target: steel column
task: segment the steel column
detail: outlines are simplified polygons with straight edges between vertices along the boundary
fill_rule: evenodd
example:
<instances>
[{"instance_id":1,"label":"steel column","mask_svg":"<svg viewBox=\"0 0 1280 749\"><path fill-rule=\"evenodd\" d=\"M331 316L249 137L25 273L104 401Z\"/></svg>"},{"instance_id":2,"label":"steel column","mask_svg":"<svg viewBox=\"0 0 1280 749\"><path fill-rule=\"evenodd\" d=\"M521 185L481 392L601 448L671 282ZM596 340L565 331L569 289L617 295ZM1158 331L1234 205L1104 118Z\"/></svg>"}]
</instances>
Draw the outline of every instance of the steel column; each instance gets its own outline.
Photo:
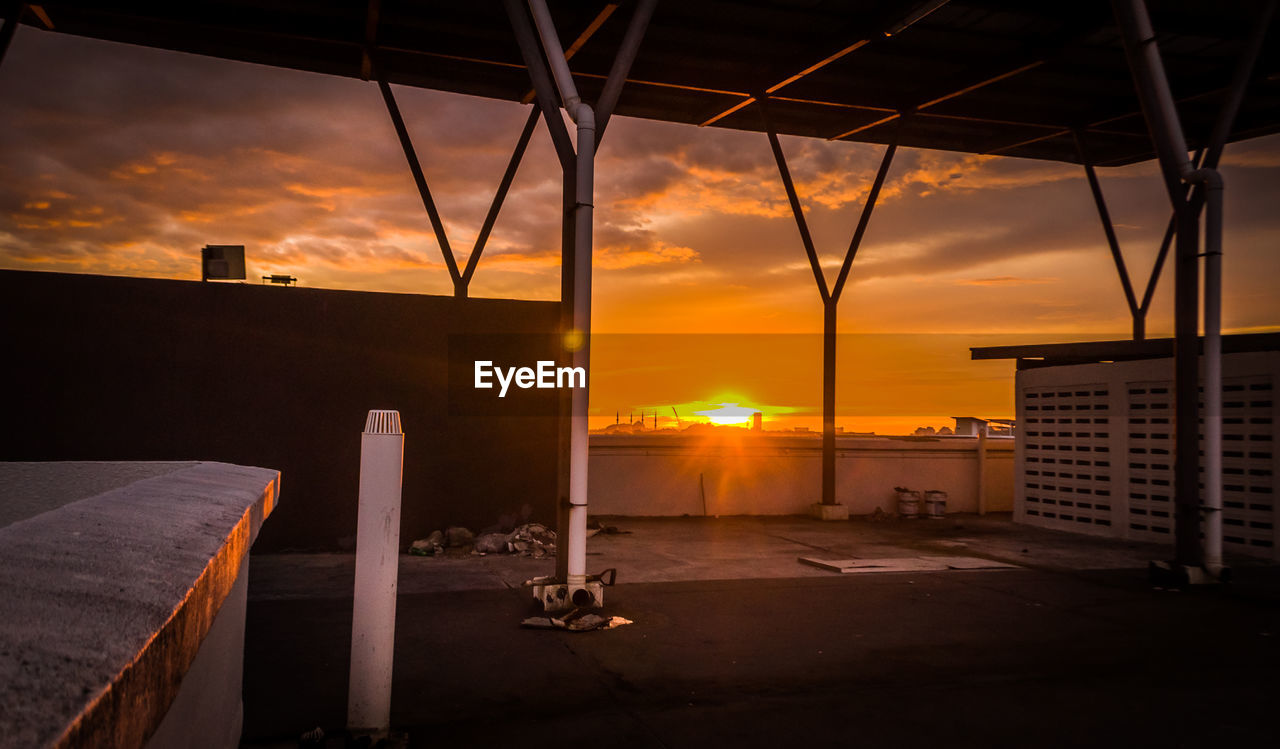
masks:
<instances>
[{"instance_id":1,"label":"steel column","mask_svg":"<svg viewBox=\"0 0 1280 749\"><path fill-rule=\"evenodd\" d=\"M1203 560L1200 538L1199 445L1198 279L1199 271L1198 217L1185 198L1183 166L1186 162L1186 143L1143 0L1114 0L1113 5L1143 113L1156 149L1169 198L1175 210L1177 223L1174 254L1175 286L1174 428L1175 563L1184 569L1202 566Z\"/></svg>"},{"instance_id":2,"label":"steel column","mask_svg":"<svg viewBox=\"0 0 1280 749\"><path fill-rule=\"evenodd\" d=\"M595 152L599 137L594 109L580 99L548 9L542 0L530 0L527 13L517 0L503 1L537 96L553 134L564 175L562 230L562 333L574 367L590 372L591 279ZM556 578L565 585L574 605L585 605L592 596L586 589L585 551L588 498L588 419L589 391L586 386L573 389L561 402L569 401L568 430L561 429L560 496L558 519L560 538ZM654 4L646 0L633 16L604 88L610 110L618 98ZM575 154L559 114L556 93L577 127Z\"/></svg>"},{"instance_id":3,"label":"steel column","mask_svg":"<svg viewBox=\"0 0 1280 749\"><path fill-rule=\"evenodd\" d=\"M822 474L821 503L825 505L837 505L835 487L835 429L836 383L837 317L837 300L833 298L824 299L823 352L823 423L821 468Z\"/></svg>"},{"instance_id":4,"label":"steel column","mask_svg":"<svg viewBox=\"0 0 1280 749\"><path fill-rule=\"evenodd\" d=\"M1204 498L1203 503L1205 527L1204 566L1211 574L1218 576L1223 568L1223 544L1222 449L1223 445L1221 335L1221 310L1222 208L1223 192L1221 180L1206 184L1205 196L1208 209L1205 213L1204 344Z\"/></svg>"},{"instance_id":5,"label":"steel column","mask_svg":"<svg viewBox=\"0 0 1280 749\"><path fill-rule=\"evenodd\" d=\"M823 303L824 312L823 333L823 420L821 474L821 505L835 505L835 443L836 365L838 320L838 303L895 153L902 124L896 129L893 140L886 149L847 250L834 286L829 290L806 220L777 135L768 114L767 96L762 94L757 97L766 133Z\"/></svg>"},{"instance_id":6,"label":"steel column","mask_svg":"<svg viewBox=\"0 0 1280 749\"><path fill-rule=\"evenodd\" d=\"M575 161L573 203L572 305L570 327L565 330L565 345L571 353L572 365L590 372L590 331L592 224L595 131L593 111L578 96L546 4L529 2L544 54L551 67L552 77L560 93L561 102L577 126L577 151ZM586 588L585 562L588 497L589 405L588 383L570 393L569 467L567 522L560 532L558 547L565 571L564 581L574 604L585 604L592 599Z\"/></svg>"},{"instance_id":7,"label":"steel column","mask_svg":"<svg viewBox=\"0 0 1280 749\"><path fill-rule=\"evenodd\" d=\"M1206 452L1218 452L1205 465L1206 502L1201 504L1199 458L1199 267L1199 208L1207 198L1206 242L1211 288L1206 294L1206 371L1216 380L1220 380L1219 297L1222 218L1222 178L1214 168L1226 140L1275 7L1274 0L1266 4L1235 73L1205 156L1206 167L1198 168L1186 158L1186 144L1144 0L1112 0L1114 10L1145 119L1155 147L1177 222L1175 253L1175 447L1174 482L1176 507L1175 564L1184 570L1200 566L1215 577L1221 572L1220 537L1210 540L1212 559L1205 559L1200 541L1200 513L1207 512L1206 534L1221 534L1220 474L1221 382L1205 381ZM1196 189L1189 200L1185 189L1193 184Z\"/></svg>"},{"instance_id":8,"label":"steel column","mask_svg":"<svg viewBox=\"0 0 1280 749\"><path fill-rule=\"evenodd\" d=\"M561 261L561 295L560 329L562 336L572 329L575 298L574 288L575 238L576 154L561 115L553 83L527 12L519 0L504 0L504 6L534 90L536 100L547 124L562 168ZM557 533L559 538L567 538L569 530L570 495L570 474L574 457L571 450L572 397L570 392L561 390L557 410L559 416L557 475ZM568 556L562 542L557 549L555 580L566 581L568 574ZM559 350L562 367L571 365L572 354L562 344Z\"/></svg>"}]
</instances>

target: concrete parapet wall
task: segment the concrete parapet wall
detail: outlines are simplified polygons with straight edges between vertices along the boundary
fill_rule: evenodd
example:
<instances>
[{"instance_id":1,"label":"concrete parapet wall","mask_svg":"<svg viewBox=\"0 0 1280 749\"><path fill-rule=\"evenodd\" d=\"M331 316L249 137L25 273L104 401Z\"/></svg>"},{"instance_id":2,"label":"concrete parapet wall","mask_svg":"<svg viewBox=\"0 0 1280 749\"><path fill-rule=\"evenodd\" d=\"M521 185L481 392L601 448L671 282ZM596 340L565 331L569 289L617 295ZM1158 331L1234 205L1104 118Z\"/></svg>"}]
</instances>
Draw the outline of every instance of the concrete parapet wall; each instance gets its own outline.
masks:
<instances>
[{"instance_id":1,"label":"concrete parapet wall","mask_svg":"<svg viewBox=\"0 0 1280 749\"><path fill-rule=\"evenodd\" d=\"M272 470L215 463L191 463L0 527L0 596L5 610L0 626L0 747L140 747L154 734L162 737L156 746L235 747L242 716L240 694L248 551L279 494L279 474ZM185 705L176 721L165 721L173 704ZM10 465L0 464L0 485L7 485ZM122 464L104 463L97 470L107 476ZM48 463L37 468L55 474L59 464ZM165 736L181 738L179 743L165 743Z\"/></svg>"},{"instance_id":2,"label":"concrete parapet wall","mask_svg":"<svg viewBox=\"0 0 1280 749\"><path fill-rule=\"evenodd\" d=\"M360 435L368 409L399 409L406 434L401 538L412 540L448 524L484 527L528 504L537 520L554 524L557 425L554 416L473 413L450 402L448 350L458 336L502 334L499 352L515 363L555 358L548 350L558 323L557 303L444 297L10 271L0 271L0 315L10 322L3 338L10 359L0 372L9 428L0 433L0 461L209 460L276 467L286 477L289 500L264 534L259 549L336 550L355 540Z\"/></svg>"},{"instance_id":3,"label":"concrete parapet wall","mask_svg":"<svg viewBox=\"0 0 1280 749\"><path fill-rule=\"evenodd\" d=\"M816 436L754 435L746 432L702 437L667 435L592 435L590 453L591 513L634 516L713 515L781 515L806 513L810 505L820 500L821 440ZM848 507L851 514L867 514L875 511L896 512L895 486L948 492L948 512L974 512L978 510L977 439L956 438L929 440L849 437L837 439L837 501ZM986 506L987 511L1008 511L1013 508L1013 440L993 439L987 441Z\"/></svg>"}]
</instances>

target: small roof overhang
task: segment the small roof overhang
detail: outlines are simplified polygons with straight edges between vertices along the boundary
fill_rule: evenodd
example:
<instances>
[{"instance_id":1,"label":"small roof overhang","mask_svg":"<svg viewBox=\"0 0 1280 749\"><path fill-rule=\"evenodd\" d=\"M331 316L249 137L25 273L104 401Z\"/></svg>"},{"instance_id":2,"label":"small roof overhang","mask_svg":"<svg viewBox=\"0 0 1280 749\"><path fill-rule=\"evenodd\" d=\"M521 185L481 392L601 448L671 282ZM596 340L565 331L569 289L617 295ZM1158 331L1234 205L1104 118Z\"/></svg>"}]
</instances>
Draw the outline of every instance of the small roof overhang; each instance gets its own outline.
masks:
<instances>
[{"instance_id":1,"label":"small roof overhang","mask_svg":"<svg viewBox=\"0 0 1280 749\"><path fill-rule=\"evenodd\" d=\"M972 360L1016 359L1018 369L1117 361L1124 361L1172 357L1174 353L1174 338L1121 340L986 347L970 348ZM1267 351L1280 351L1280 333L1223 335L1221 349L1224 354ZM1199 343L1203 348L1203 337Z\"/></svg>"}]
</instances>

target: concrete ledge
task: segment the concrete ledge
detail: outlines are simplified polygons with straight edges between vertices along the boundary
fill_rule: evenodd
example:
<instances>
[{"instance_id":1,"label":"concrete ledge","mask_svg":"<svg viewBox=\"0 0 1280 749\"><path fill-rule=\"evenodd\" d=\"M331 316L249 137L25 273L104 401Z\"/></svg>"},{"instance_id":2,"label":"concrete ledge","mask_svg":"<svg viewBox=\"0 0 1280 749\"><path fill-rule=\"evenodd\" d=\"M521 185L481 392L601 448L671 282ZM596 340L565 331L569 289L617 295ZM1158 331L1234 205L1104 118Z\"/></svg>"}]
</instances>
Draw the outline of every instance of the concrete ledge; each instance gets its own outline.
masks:
<instances>
[{"instance_id":1,"label":"concrete ledge","mask_svg":"<svg viewBox=\"0 0 1280 749\"><path fill-rule=\"evenodd\" d=\"M0 711L0 747L142 747L160 725L226 599L233 593L251 544L279 496L279 472L217 463L195 464L116 488L0 528L0 600L5 601L5 616L0 617L0 682L5 710ZM0 487L8 484L6 472L23 464L0 465Z\"/></svg>"}]
</instances>

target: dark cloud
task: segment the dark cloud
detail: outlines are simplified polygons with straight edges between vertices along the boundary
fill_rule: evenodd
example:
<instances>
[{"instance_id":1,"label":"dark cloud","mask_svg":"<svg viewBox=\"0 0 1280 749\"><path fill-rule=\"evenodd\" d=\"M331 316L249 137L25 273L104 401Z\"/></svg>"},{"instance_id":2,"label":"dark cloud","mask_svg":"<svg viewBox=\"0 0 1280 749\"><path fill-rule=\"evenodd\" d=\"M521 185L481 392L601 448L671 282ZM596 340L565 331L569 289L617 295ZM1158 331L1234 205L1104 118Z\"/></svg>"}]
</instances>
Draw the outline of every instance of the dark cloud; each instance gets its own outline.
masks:
<instances>
[{"instance_id":1,"label":"dark cloud","mask_svg":"<svg viewBox=\"0 0 1280 749\"><path fill-rule=\"evenodd\" d=\"M436 241L375 84L45 33L23 27L0 70L0 129L0 265L187 277L196 274L195 249L207 242L244 242L254 267L299 275L308 284L440 293L450 289ZM1125 315L1096 214L1079 168L1050 163L903 149L898 152L851 277L855 288L841 312L860 324L998 326L1022 319L1114 327ZM642 121L613 119L598 161L595 231L601 320L682 327L696 314L706 325L814 328L819 321L814 284L765 135ZM399 101L460 263L468 254L528 110L520 105L396 86ZM544 298L558 294L561 193L559 165L540 123L476 276L475 294ZM1272 137L1227 149L1229 284L1235 293L1230 318L1249 325L1274 324L1278 305L1260 281L1280 271L1273 247L1280 234L1280 212L1275 211L1280 139ZM782 141L829 279L834 276L883 153L883 147L786 137ZM1141 285L1169 213L1152 164L1103 171L1104 186L1136 281ZM1009 308L991 313L981 302L995 292Z\"/></svg>"}]
</instances>

